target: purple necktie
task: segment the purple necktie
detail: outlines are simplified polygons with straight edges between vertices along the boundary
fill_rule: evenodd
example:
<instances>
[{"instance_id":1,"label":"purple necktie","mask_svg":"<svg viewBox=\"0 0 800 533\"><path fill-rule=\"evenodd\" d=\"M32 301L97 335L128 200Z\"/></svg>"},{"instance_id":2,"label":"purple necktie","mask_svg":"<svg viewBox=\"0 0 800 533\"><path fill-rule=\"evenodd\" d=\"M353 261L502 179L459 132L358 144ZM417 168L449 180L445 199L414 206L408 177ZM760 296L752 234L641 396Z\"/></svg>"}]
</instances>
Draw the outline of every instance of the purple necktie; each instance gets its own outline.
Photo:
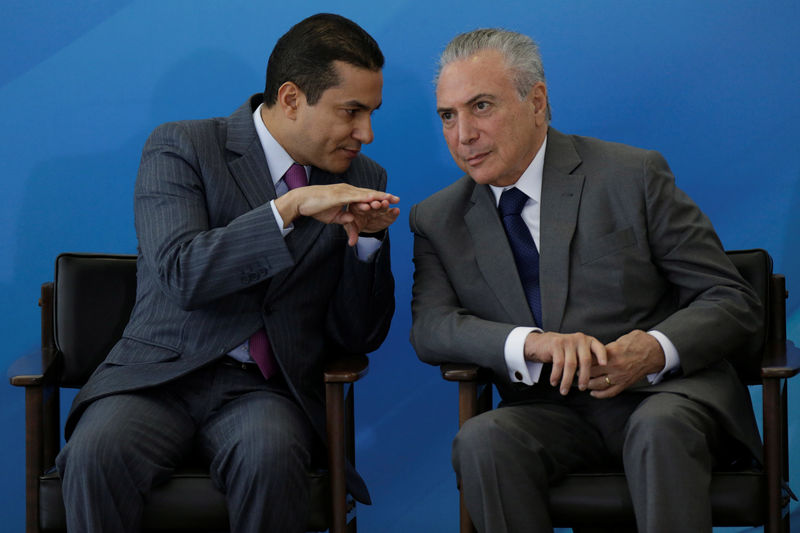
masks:
<instances>
[{"instance_id":1,"label":"purple necktie","mask_svg":"<svg viewBox=\"0 0 800 533\"><path fill-rule=\"evenodd\" d=\"M276 373L278 366L274 356L268 339L265 330L262 328L253 334L249 341L249 352L251 357L258 366L265 378L269 379ZM308 185L305 167L294 162L284 175L283 179L289 190Z\"/></svg>"},{"instance_id":2,"label":"purple necktie","mask_svg":"<svg viewBox=\"0 0 800 533\"><path fill-rule=\"evenodd\" d=\"M289 190L305 186L308 184L306 172L304 167L294 162L284 175L283 179Z\"/></svg>"}]
</instances>

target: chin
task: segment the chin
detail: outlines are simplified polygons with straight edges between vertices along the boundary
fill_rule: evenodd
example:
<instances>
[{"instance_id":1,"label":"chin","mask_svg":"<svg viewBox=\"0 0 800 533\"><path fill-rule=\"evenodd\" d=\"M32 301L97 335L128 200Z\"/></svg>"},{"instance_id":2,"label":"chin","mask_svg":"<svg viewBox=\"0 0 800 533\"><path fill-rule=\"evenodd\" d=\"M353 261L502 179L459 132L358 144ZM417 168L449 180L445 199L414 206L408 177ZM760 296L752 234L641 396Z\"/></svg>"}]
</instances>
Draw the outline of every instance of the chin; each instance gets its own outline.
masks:
<instances>
[{"instance_id":1,"label":"chin","mask_svg":"<svg viewBox=\"0 0 800 533\"><path fill-rule=\"evenodd\" d=\"M484 172L468 172L471 178L477 183L483 185L495 185L495 181L499 178L496 177L498 176L490 175Z\"/></svg>"},{"instance_id":2,"label":"chin","mask_svg":"<svg viewBox=\"0 0 800 533\"><path fill-rule=\"evenodd\" d=\"M335 174L341 174L345 172L349 169L351 163L348 159L348 161L327 165L329 166L322 168L330 173Z\"/></svg>"}]
</instances>

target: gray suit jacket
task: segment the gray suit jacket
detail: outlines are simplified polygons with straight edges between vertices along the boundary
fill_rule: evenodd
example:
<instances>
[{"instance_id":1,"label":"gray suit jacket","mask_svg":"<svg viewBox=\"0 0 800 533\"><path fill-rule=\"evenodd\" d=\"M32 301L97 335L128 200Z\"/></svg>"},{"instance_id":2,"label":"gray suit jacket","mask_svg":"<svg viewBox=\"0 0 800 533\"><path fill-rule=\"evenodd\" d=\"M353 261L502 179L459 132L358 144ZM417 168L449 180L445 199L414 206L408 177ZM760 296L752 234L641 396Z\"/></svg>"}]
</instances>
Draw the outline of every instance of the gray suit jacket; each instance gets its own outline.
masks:
<instances>
[{"instance_id":1,"label":"gray suit jacket","mask_svg":"<svg viewBox=\"0 0 800 533\"><path fill-rule=\"evenodd\" d=\"M322 370L327 359L341 352L373 352L385 338L394 309L394 284L390 269L388 239L371 262L359 262L341 226L323 224L310 218L297 219L289 236L282 237L268 201L277 197L251 116L261 97L256 94L229 117L162 124L152 133L144 148L135 190L135 222L139 242L136 302L124 334L76 397L66 425L67 437L89 402L111 394L164 384L193 371L232 350L260 328L265 327L278 362L293 393L324 441L325 435ZM343 175L334 175L312 168L310 185L327 184L343 181L361 187L385 190L386 171L361 154ZM353 469L348 477L351 492L359 499L368 499L364 485Z\"/></svg>"},{"instance_id":2,"label":"gray suit jacket","mask_svg":"<svg viewBox=\"0 0 800 533\"><path fill-rule=\"evenodd\" d=\"M758 299L729 262L712 225L696 205L678 188L665 160L657 153L583 137L565 135L549 129L542 182L540 245L540 276L543 329L567 333L581 331L607 343L634 329L658 329L675 344L682 360L679 375L643 390L680 392L718 411L727 430L760 458L760 441L747 392L725 358L761 328ZM491 369L501 396L512 401L521 387L510 382L503 355L505 339L514 327L534 324L490 188L465 177L410 209L410 226L415 235L412 344L425 363L469 362Z\"/></svg>"}]
</instances>

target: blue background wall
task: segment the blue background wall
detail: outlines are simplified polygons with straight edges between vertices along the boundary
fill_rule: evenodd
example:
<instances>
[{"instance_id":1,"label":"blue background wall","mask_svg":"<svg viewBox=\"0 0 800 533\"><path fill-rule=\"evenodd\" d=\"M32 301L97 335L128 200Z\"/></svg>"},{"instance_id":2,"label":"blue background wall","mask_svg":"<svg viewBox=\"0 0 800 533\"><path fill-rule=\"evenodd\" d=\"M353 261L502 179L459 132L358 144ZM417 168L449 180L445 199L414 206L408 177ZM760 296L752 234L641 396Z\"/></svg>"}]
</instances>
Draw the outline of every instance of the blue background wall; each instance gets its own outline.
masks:
<instances>
[{"instance_id":1,"label":"blue background wall","mask_svg":"<svg viewBox=\"0 0 800 533\"><path fill-rule=\"evenodd\" d=\"M357 390L358 463L372 490L375 506L359 508L359 522L365 532L455 531L457 496L449 461L450 441L456 430L455 387L440 380L438 371L418 362L407 340L410 323L411 237L406 225L407 208L460 176L441 139L431 80L437 55L452 35L480 26L501 26L528 33L541 43L556 128L660 150L670 162L680 184L710 216L727 248L765 247L774 256L776 269L789 277L790 338L800 342L800 254L797 237L800 222L799 103L800 4L796 0L764 2L723 1L518 1L493 4L477 0L306 2L282 3L237 0L77 1L2 0L0 23L0 187L1 366L8 369L19 356L38 350L39 318L36 302L40 283L52 278L53 260L60 251L135 252L131 193L142 145L150 130L163 121L230 114L249 95L262 89L266 59L277 37L303 17L319 11L336 11L357 21L377 39L386 55L384 104L373 120L377 140L364 151L388 168L391 191L402 197L402 219L391 229L398 308L388 341L372 358L370 375ZM0 388L0 513L3 531L23 530L23 392L4 384ZM796 449L799 421L793 416L789 435ZM793 479L799 479L800 454L794 453ZM794 405L800 391L793 385Z\"/></svg>"}]
</instances>

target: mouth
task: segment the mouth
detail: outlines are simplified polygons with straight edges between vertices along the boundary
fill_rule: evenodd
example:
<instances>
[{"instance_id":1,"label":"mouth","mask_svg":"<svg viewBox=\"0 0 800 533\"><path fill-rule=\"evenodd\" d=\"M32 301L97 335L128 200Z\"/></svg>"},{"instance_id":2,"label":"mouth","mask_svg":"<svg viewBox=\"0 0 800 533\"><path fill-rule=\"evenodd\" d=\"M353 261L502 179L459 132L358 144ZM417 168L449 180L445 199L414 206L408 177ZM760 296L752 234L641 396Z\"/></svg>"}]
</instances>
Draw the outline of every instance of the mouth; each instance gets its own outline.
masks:
<instances>
[{"instance_id":1,"label":"mouth","mask_svg":"<svg viewBox=\"0 0 800 533\"><path fill-rule=\"evenodd\" d=\"M341 147L340 149L345 156L351 159L352 159L358 156L360 152L360 147L358 148L353 148Z\"/></svg>"},{"instance_id":2,"label":"mouth","mask_svg":"<svg viewBox=\"0 0 800 533\"><path fill-rule=\"evenodd\" d=\"M473 167L480 165L490 154L490 151L488 151L479 153L463 158L465 162L468 166Z\"/></svg>"}]
</instances>

